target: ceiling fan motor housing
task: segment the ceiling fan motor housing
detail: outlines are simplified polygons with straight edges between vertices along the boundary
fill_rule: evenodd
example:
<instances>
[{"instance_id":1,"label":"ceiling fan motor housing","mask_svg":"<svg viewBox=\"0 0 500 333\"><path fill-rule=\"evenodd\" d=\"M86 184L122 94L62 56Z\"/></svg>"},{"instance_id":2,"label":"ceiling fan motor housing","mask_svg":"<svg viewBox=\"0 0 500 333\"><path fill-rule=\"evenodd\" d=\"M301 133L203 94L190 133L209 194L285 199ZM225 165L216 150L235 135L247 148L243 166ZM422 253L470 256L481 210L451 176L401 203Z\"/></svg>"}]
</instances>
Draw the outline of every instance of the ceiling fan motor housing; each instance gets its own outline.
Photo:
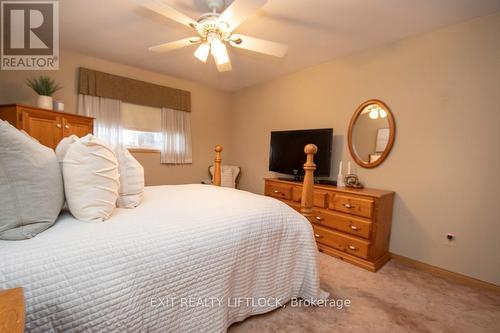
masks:
<instances>
[{"instance_id":1,"label":"ceiling fan motor housing","mask_svg":"<svg viewBox=\"0 0 500 333\"><path fill-rule=\"evenodd\" d=\"M217 36L221 40L228 40L230 35L229 29L228 31L229 26L227 23L219 21L220 13L206 13L201 15L197 22L199 23L194 27L198 32L203 40L207 40L211 37Z\"/></svg>"}]
</instances>

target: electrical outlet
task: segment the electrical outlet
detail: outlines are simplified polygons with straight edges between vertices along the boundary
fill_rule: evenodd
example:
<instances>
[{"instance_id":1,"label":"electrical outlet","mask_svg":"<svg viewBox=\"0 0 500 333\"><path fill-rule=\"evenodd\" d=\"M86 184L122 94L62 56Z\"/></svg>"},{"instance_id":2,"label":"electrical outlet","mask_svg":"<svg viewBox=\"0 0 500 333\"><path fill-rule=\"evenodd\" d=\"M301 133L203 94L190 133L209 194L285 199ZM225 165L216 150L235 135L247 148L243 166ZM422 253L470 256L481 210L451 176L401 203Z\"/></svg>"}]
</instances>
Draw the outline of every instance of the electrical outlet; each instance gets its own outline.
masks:
<instances>
[{"instance_id":1,"label":"electrical outlet","mask_svg":"<svg viewBox=\"0 0 500 333\"><path fill-rule=\"evenodd\" d=\"M451 233L448 233L445 235L446 239L444 243L444 245L451 246L455 246L456 244L456 239L455 235Z\"/></svg>"}]
</instances>

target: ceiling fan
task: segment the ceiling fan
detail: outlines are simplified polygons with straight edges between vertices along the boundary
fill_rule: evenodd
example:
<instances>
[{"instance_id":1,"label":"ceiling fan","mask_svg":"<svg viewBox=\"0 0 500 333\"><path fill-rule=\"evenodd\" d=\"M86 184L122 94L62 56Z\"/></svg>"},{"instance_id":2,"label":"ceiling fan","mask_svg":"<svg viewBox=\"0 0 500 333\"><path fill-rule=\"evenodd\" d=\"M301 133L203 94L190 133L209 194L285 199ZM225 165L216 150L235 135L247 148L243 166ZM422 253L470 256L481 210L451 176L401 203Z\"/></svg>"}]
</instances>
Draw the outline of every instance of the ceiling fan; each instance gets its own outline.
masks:
<instances>
[{"instance_id":1,"label":"ceiling fan","mask_svg":"<svg viewBox=\"0 0 500 333\"><path fill-rule=\"evenodd\" d=\"M277 57L284 57L288 49L287 45L233 33L238 26L267 2L267 0L235 0L224 12L220 13L225 5L225 0L205 0L208 7L211 11L201 15L197 21L190 18L166 4L161 0L136 0L139 4L153 11L196 30L199 36L187 38L154 46L149 48L150 51L161 53L196 44L200 44L193 55L202 62L206 62L210 53L212 54L219 72L224 72L232 70L231 64L227 50L226 44L239 48Z\"/></svg>"}]
</instances>

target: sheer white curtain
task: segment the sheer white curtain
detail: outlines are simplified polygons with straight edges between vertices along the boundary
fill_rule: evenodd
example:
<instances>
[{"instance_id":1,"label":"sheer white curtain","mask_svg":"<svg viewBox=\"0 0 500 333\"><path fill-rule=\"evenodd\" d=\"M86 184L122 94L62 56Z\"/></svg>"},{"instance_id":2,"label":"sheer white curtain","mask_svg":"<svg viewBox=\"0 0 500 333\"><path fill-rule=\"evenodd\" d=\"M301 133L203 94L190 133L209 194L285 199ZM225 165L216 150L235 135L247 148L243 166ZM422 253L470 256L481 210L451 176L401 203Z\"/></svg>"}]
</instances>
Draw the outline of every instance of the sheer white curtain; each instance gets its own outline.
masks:
<instances>
[{"instance_id":1,"label":"sheer white curtain","mask_svg":"<svg viewBox=\"0 0 500 333\"><path fill-rule=\"evenodd\" d=\"M94 135L107 143L113 147L122 144L121 107L121 101L102 97L79 94L78 97L78 114L93 117L95 118L94 123Z\"/></svg>"},{"instance_id":2,"label":"sheer white curtain","mask_svg":"<svg viewBox=\"0 0 500 333\"><path fill-rule=\"evenodd\" d=\"M190 112L179 111L171 109L162 108L161 113L161 130L163 139L163 143L161 151L161 163L166 164L188 164L192 163L191 127L190 120Z\"/></svg>"}]
</instances>

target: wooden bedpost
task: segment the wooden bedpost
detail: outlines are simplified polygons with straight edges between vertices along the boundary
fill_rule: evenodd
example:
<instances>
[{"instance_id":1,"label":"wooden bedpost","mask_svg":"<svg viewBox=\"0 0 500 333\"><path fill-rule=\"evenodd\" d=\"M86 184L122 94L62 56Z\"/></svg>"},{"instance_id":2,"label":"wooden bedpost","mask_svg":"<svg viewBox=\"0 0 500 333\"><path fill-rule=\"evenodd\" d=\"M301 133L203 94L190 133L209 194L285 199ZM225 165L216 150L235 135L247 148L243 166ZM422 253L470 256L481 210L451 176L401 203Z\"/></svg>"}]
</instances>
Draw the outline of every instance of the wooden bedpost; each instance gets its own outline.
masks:
<instances>
[{"instance_id":1,"label":"wooden bedpost","mask_svg":"<svg viewBox=\"0 0 500 333\"><path fill-rule=\"evenodd\" d=\"M314 175L314 170L316 169L316 165L313 160L316 153L318 149L316 145L312 144L309 144L304 147L304 151L307 156L306 162L303 167L305 172L303 183L302 193L301 200L301 213L307 218L312 217L313 197Z\"/></svg>"},{"instance_id":2,"label":"wooden bedpost","mask_svg":"<svg viewBox=\"0 0 500 333\"><path fill-rule=\"evenodd\" d=\"M214 170L212 182L214 185L219 186L221 185L221 161L222 161L221 157L221 153L223 149L221 145L216 145L215 148L215 153L216 151L214 162Z\"/></svg>"}]
</instances>

